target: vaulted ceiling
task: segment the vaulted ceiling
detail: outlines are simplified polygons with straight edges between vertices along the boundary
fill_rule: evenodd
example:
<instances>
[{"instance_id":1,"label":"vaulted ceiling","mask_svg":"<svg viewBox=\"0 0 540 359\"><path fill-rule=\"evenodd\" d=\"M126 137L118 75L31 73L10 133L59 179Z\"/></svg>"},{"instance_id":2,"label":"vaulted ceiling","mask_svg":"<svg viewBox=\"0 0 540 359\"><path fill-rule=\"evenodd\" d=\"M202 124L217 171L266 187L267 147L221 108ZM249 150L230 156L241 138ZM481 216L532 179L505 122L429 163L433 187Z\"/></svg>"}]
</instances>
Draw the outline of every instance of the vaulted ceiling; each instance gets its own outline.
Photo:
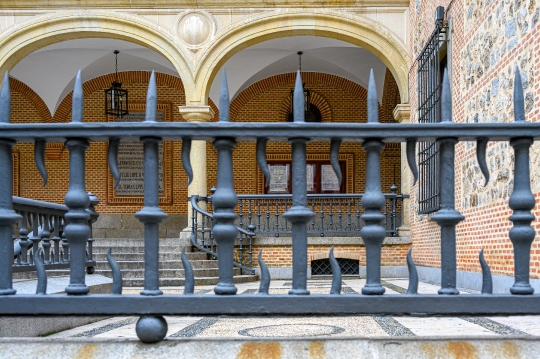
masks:
<instances>
[{"instance_id":1,"label":"vaulted ceiling","mask_svg":"<svg viewBox=\"0 0 540 359\"><path fill-rule=\"evenodd\" d=\"M83 82L115 71L113 50L120 50L118 71L149 71L153 70L175 76L180 76L171 63L161 55L147 48L128 42L111 39L76 39L55 44L34 52L19 62L11 72L11 76L23 82L35 91L43 99L52 115L64 97L72 90L76 72L81 68ZM302 62L302 71L327 73L345 78L367 88L370 67L374 69L376 83L381 97L386 67L377 57L366 50L339 40L309 36L280 38L268 41L249 47L232 56L223 66L227 71L231 100L243 90L258 81L271 76L296 71L298 67L298 51L303 51ZM210 97L217 105L221 79L221 69L210 88Z\"/></svg>"}]
</instances>

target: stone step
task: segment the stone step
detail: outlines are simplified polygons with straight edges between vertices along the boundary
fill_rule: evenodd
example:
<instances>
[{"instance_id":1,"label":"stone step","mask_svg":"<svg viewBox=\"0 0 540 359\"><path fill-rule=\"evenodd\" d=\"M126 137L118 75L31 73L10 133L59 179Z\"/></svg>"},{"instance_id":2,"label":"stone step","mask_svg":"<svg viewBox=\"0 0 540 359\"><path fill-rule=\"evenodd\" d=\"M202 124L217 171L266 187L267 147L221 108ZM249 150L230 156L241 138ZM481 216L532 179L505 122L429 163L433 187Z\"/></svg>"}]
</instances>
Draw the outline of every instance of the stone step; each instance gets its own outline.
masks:
<instances>
[{"instance_id":1,"label":"stone step","mask_svg":"<svg viewBox=\"0 0 540 359\"><path fill-rule=\"evenodd\" d=\"M172 286L183 286L185 282L184 278L160 278L159 285L163 287ZM195 285L199 286L206 285L216 285L220 279L217 277L195 277ZM260 277L257 275L237 275L233 277L233 279L235 284L253 282L257 281ZM123 279L123 287L144 287L144 278L131 278L129 279Z\"/></svg>"},{"instance_id":2,"label":"stone step","mask_svg":"<svg viewBox=\"0 0 540 359\"><path fill-rule=\"evenodd\" d=\"M173 268L175 269L159 269L159 278L177 278L184 277L184 269ZM193 268L194 276L196 277L218 277L218 268ZM123 279L128 279L133 278L144 277L144 268L136 269L122 270L122 275ZM47 276L50 277L69 276L69 270L47 270ZM15 279L32 279L36 278L36 272L13 273L17 275ZM96 269L94 273L108 277L112 277L112 273L110 269ZM234 268L233 270L234 275L240 275L242 271L238 268Z\"/></svg>"},{"instance_id":3,"label":"stone step","mask_svg":"<svg viewBox=\"0 0 540 359\"><path fill-rule=\"evenodd\" d=\"M137 270L144 269L144 262L141 260L118 260L116 261L121 270ZM190 260L190 263L194 269L197 268L218 269L218 262L214 260ZM176 260L160 260L159 265L159 269L184 269L183 265L180 259ZM96 261L96 269L101 270L109 270L109 263L105 260L103 261Z\"/></svg>"},{"instance_id":4,"label":"stone step","mask_svg":"<svg viewBox=\"0 0 540 359\"><path fill-rule=\"evenodd\" d=\"M144 247L144 238L94 238L94 245L105 247L114 246L139 247ZM180 247L179 242L180 243L178 238L160 238L159 240L160 246L173 246Z\"/></svg>"},{"instance_id":5,"label":"stone step","mask_svg":"<svg viewBox=\"0 0 540 359\"><path fill-rule=\"evenodd\" d=\"M131 246L99 246L93 245L93 253L107 253L110 247L112 249L112 253L120 252L127 253L144 253L144 246L140 246L135 247ZM182 248L178 246L164 246L160 245L160 252L172 252L181 253ZM186 251L186 253L194 253Z\"/></svg>"},{"instance_id":6,"label":"stone step","mask_svg":"<svg viewBox=\"0 0 540 359\"><path fill-rule=\"evenodd\" d=\"M159 269L159 278L171 278L184 277L184 269L172 268L174 269ZM201 277L209 277L218 276L218 268L193 268L193 273L196 278ZM126 279L141 277L144 277L144 268L139 269L134 269L122 270L122 277ZM96 269L94 274L99 274L108 277L112 277L112 272L108 269ZM242 270L238 268L234 268L233 271L234 275L240 275Z\"/></svg>"},{"instance_id":7,"label":"stone step","mask_svg":"<svg viewBox=\"0 0 540 359\"><path fill-rule=\"evenodd\" d=\"M144 261L144 253L129 253L119 252L117 253L113 250L112 254L114 259L117 261ZM181 261L181 253L175 252L160 252L159 255L160 260L176 260ZM202 252L187 252L186 256L190 262L197 260L207 260L207 254ZM97 261L107 261L107 253L93 253L93 259Z\"/></svg>"}]
</instances>

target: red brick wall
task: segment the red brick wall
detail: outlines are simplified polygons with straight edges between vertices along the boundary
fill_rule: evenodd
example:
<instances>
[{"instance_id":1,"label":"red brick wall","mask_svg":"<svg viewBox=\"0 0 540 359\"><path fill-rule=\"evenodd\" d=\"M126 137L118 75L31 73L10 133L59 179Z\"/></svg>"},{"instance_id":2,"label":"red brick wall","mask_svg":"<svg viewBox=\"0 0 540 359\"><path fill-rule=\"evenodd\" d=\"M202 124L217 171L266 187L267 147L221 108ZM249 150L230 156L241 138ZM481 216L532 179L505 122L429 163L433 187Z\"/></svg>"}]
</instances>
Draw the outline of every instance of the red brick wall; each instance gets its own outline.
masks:
<instances>
[{"instance_id":1,"label":"red brick wall","mask_svg":"<svg viewBox=\"0 0 540 359\"><path fill-rule=\"evenodd\" d=\"M528 96L526 119L532 122L538 121L538 100L539 86L537 82L539 63L538 49L540 49L538 20L539 8L535 1L508 2L476 0L428 1L417 2L423 4L417 13L416 1L410 3L410 51L412 63L434 28L433 14L437 5L447 6L451 3L446 17L453 20L451 82L453 90L453 122L513 122L512 91L515 65L519 65L528 82L524 92ZM483 247L485 257L494 274L513 275L513 249L507 233L512 226L509 217L512 213L508 206L508 200L512 190L513 166L513 150L505 143L489 142L487 160L492 175L488 185L484 187L483 178L479 173L475 157L476 143L461 142L456 147L456 208L467 218L457 226L457 252L458 270L480 272L478 253ZM417 203L418 186L411 188L413 256L417 264L434 267L440 266L440 242L439 227L425 216L419 221ZM531 167L532 189L539 203L540 190L537 177L540 166L539 147L535 144L531 150ZM412 68L410 79L411 118L414 123L417 118L416 68ZM537 239L533 244L531 252L531 277L540 278L540 247ZM537 216L540 212L538 204L532 212ZM532 226L538 230L539 224L535 221Z\"/></svg>"}]
</instances>

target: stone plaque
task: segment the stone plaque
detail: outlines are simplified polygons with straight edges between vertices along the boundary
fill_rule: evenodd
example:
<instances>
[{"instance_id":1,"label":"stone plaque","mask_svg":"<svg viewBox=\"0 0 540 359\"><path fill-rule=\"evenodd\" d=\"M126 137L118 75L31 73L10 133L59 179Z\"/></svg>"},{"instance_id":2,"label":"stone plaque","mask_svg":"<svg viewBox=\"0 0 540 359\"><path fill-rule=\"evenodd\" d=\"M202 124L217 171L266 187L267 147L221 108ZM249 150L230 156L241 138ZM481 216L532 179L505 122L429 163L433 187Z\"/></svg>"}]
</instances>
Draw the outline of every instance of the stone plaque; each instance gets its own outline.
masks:
<instances>
[{"instance_id":1,"label":"stone plaque","mask_svg":"<svg viewBox=\"0 0 540 359\"><path fill-rule=\"evenodd\" d=\"M125 142L121 141L118 154L118 168L121 180L116 190L116 195L125 196L144 196L144 191L143 161L144 159L143 144L140 142ZM164 191L164 164L163 143L160 143L159 148L159 195L163 197ZM142 122L145 118L145 112L130 112L130 114L116 120L118 122ZM164 112L157 112L156 121L163 122Z\"/></svg>"},{"instance_id":2,"label":"stone plaque","mask_svg":"<svg viewBox=\"0 0 540 359\"><path fill-rule=\"evenodd\" d=\"M142 142L126 141L121 141L118 154L118 168L120 176L120 182L117 188L114 190L114 180L109 170L107 171L108 175L108 189L107 202L110 204L139 204L144 202L144 146ZM159 146L159 202L162 204L168 204L172 203L172 182L171 155L172 145L171 141L163 141ZM130 103L129 108L129 114L120 118L109 117L109 121L124 122L143 122L145 118L145 104L136 104ZM158 103L156 121L161 122L169 122L171 114L171 104L162 103Z\"/></svg>"}]
</instances>

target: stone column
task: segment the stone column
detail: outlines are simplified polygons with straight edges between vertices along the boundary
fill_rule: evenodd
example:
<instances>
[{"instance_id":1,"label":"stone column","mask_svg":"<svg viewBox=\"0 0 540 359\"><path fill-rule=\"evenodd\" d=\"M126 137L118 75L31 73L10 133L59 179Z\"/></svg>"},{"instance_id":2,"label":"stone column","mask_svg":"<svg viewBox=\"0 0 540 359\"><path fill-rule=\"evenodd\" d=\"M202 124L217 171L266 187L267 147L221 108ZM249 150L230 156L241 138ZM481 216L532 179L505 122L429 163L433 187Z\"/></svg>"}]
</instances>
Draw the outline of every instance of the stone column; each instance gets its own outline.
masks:
<instances>
[{"instance_id":1,"label":"stone column","mask_svg":"<svg viewBox=\"0 0 540 359\"><path fill-rule=\"evenodd\" d=\"M406 194L410 194L411 173L407 163L406 152L406 144L404 141L401 145L401 193ZM410 199L404 199L402 206L402 224L398 229L398 236L403 237L411 237L410 216ZM394 118L397 122L404 124L410 123L410 104L398 104L393 112Z\"/></svg>"},{"instance_id":2,"label":"stone column","mask_svg":"<svg viewBox=\"0 0 540 359\"><path fill-rule=\"evenodd\" d=\"M193 141L192 143L190 155L193 172L193 178L192 182L188 188L188 196L194 195L205 196L207 195L207 176L206 141ZM206 122L211 120L214 116L214 112L210 106L204 105L188 105L184 106L179 106L179 112L187 122ZM183 232L191 232L191 215L192 207L190 203L188 203L187 221L188 225ZM201 202L200 206L204 209L206 209L205 203ZM180 236L183 239L182 233Z\"/></svg>"}]
</instances>

